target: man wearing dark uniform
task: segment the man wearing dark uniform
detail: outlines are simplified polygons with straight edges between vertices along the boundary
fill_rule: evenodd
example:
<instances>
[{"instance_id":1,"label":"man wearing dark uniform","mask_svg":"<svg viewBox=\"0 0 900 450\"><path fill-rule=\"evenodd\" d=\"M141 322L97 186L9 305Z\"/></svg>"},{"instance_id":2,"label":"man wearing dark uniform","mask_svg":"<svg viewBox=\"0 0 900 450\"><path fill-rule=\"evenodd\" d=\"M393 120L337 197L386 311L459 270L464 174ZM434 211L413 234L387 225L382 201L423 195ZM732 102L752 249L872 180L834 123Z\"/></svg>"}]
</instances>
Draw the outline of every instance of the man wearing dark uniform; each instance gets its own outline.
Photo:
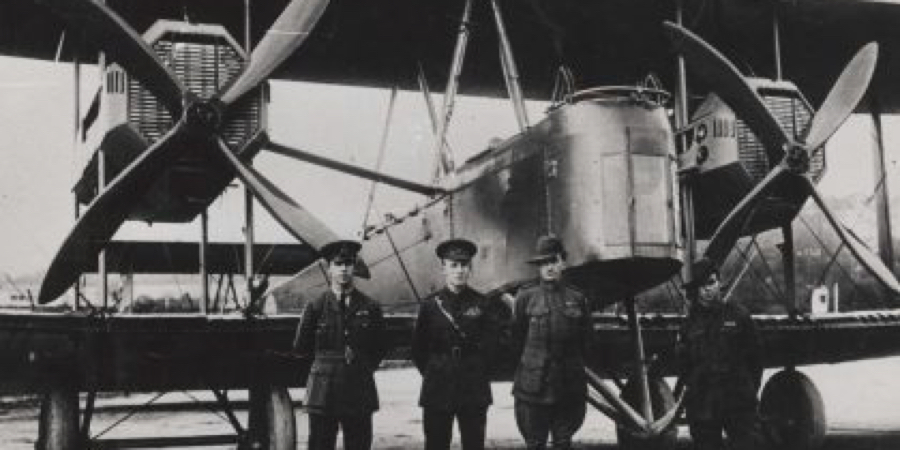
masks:
<instances>
[{"instance_id":1,"label":"man wearing dark uniform","mask_svg":"<svg viewBox=\"0 0 900 450\"><path fill-rule=\"evenodd\" d=\"M447 284L423 302L419 310L412 343L412 358L423 378L419 403L423 410L423 424L426 450L445 450L451 447L453 420L458 422L463 450L480 450L484 448L487 410L492 401L490 382L491 363L495 360L500 328L500 319L497 309L480 293L467 285L472 271L472 259L477 251L476 244L464 239L451 239L441 243L436 250Z\"/></svg>"},{"instance_id":2,"label":"man wearing dark uniform","mask_svg":"<svg viewBox=\"0 0 900 450\"><path fill-rule=\"evenodd\" d=\"M557 237L545 236L538 239L536 253L529 262L538 266L540 275L540 285L521 290L515 300L512 336L515 351L519 354L513 389L517 425L529 449L545 449L550 434L554 449L571 449L573 436L580 428L585 418L587 385L584 369L591 352L592 328L589 305L585 296L561 281L566 255L562 242Z\"/></svg>"},{"instance_id":3,"label":"man wearing dark uniform","mask_svg":"<svg viewBox=\"0 0 900 450\"><path fill-rule=\"evenodd\" d=\"M738 305L724 301L721 291L718 270L707 260L702 260L694 265L694 281L686 285L686 289L699 289L696 302L692 307L682 328L680 344L687 376L686 413L692 438L698 450L724 450L723 430L728 436L731 450L760 449L763 441L757 409L757 393L761 382L760 343L757 331L748 312Z\"/></svg>"},{"instance_id":4,"label":"man wearing dark uniform","mask_svg":"<svg viewBox=\"0 0 900 450\"><path fill-rule=\"evenodd\" d=\"M379 405L373 374L385 355L383 314L379 304L355 288L353 282L354 269L361 245L353 241L336 241L322 247L320 254L328 263L330 289L306 305L294 341L295 352L314 358L307 381L305 406L309 416L309 432L308 449L313 450L334 450L339 427L343 430L345 450L369 450L372 443L372 415Z\"/></svg>"}]
</instances>

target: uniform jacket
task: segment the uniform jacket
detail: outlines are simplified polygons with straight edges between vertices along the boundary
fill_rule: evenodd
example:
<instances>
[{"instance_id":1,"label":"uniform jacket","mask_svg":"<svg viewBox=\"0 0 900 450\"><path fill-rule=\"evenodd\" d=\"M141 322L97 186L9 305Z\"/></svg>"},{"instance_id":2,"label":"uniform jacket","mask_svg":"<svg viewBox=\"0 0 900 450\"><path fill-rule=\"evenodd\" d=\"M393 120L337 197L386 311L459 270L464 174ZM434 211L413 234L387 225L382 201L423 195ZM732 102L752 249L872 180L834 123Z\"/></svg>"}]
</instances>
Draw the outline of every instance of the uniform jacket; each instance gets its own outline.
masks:
<instances>
[{"instance_id":1,"label":"uniform jacket","mask_svg":"<svg viewBox=\"0 0 900 450\"><path fill-rule=\"evenodd\" d=\"M306 406L313 412L337 415L350 415L370 413L379 408L378 397L373 375L386 353L383 313L379 304L356 289L351 292L349 306L345 308L334 293L330 290L305 306L294 342L295 352L313 359L306 386Z\"/></svg>"},{"instance_id":2,"label":"uniform jacket","mask_svg":"<svg viewBox=\"0 0 900 450\"><path fill-rule=\"evenodd\" d=\"M498 310L485 296L466 286L458 295L444 287L421 303L415 326L412 344L412 359L423 377L419 406L451 411L464 407L488 406L492 401L490 382L491 364L496 358L501 324ZM441 309L441 305L449 313L461 331L457 330Z\"/></svg>"},{"instance_id":3,"label":"uniform jacket","mask_svg":"<svg viewBox=\"0 0 900 450\"><path fill-rule=\"evenodd\" d=\"M573 401L583 403L586 393L586 377L584 373L585 364L591 353L593 333L590 311L585 295L562 283L542 283L520 291L516 299L512 330L513 346L519 357L514 379L513 394L518 399L534 403L549 404Z\"/></svg>"},{"instance_id":4,"label":"uniform jacket","mask_svg":"<svg viewBox=\"0 0 900 450\"><path fill-rule=\"evenodd\" d=\"M740 306L729 303L716 303L708 307L698 305L692 308L682 328L681 335L681 350L688 388L686 402L688 416L697 419L715 419L725 411L755 410L757 401L756 396L760 383L762 371L760 360L760 343L757 330L748 312Z\"/></svg>"}]
</instances>

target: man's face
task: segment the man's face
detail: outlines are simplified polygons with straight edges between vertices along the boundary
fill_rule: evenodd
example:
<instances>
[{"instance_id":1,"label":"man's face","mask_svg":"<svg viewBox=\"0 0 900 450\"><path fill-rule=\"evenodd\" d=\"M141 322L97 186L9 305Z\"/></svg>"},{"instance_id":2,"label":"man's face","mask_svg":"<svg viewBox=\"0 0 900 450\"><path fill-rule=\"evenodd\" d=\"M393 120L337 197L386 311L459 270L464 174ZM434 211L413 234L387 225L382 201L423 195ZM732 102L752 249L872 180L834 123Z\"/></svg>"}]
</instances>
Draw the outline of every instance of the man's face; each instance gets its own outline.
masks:
<instances>
[{"instance_id":1,"label":"man's face","mask_svg":"<svg viewBox=\"0 0 900 450\"><path fill-rule=\"evenodd\" d=\"M712 273L704 284L699 287L698 300L701 305L705 306L709 306L717 302L721 301L721 288L719 278L716 273Z\"/></svg>"},{"instance_id":2,"label":"man's face","mask_svg":"<svg viewBox=\"0 0 900 450\"><path fill-rule=\"evenodd\" d=\"M565 268L565 262L560 255L557 255L553 258L539 262L539 270L540 276L543 281L559 281Z\"/></svg>"},{"instance_id":3,"label":"man's face","mask_svg":"<svg viewBox=\"0 0 900 450\"><path fill-rule=\"evenodd\" d=\"M472 271L471 261L444 259L442 262L442 267L447 286L452 289L457 290L462 288L468 285L468 280Z\"/></svg>"},{"instance_id":4,"label":"man's face","mask_svg":"<svg viewBox=\"0 0 900 450\"><path fill-rule=\"evenodd\" d=\"M332 282L340 286L352 286L355 263L355 259L351 258L336 258L329 263L328 270Z\"/></svg>"}]
</instances>

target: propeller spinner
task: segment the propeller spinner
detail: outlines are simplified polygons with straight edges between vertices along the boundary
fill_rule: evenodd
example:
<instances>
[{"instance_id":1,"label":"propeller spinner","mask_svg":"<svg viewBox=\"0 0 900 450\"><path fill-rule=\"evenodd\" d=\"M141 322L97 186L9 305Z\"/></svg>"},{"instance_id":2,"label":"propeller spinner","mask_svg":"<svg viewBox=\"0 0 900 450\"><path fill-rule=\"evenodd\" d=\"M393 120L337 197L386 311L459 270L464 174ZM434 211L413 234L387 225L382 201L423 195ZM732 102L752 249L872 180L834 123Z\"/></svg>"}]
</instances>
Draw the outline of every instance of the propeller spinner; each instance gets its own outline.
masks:
<instances>
[{"instance_id":1,"label":"propeller spinner","mask_svg":"<svg viewBox=\"0 0 900 450\"><path fill-rule=\"evenodd\" d=\"M816 202L832 226L857 259L881 282L896 294L900 294L900 284L883 262L860 240L838 220L816 189L808 174L810 158L837 130L851 114L865 93L875 69L878 52L878 44L870 43L861 48L845 68L814 117L809 128L803 137L794 140L781 126L756 92L730 62L714 48L693 33L678 25L666 21L664 25L666 34L675 47L682 52L691 68L709 83L712 89L741 117L764 144L771 160L781 160L767 176L754 187L732 210L715 231L703 256L718 265L722 264L740 235L747 219L768 189L786 178L793 178L804 192Z\"/></svg>"},{"instance_id":2,"label":"propeller spinner","mask_svg":"<svg viewBox=\"0 0 900 450\"><path fill-rule=\"evenodd\" d=\"M221 119L231 106L268 78L272 71L301 45L318 21L328 4L328 0L292 0L254 50L246 67L236 79L210 98L204 99L189 91L139 35L110 8L96 0L42 0L50 9L72 25L89 33L112 60L120 64L164 105L176 122L170 131L146 150L127 167L104 189L85 211L71 231L54 258L43 281L38 299L41 304L55 299L77 280L126 219L130 205L128 200L149 187L178 157L177 143L189 136L203 136L217 142L215 147L226 162L265 208L295 237L317 248L336 237L325 225L292 200L272 183L238 158L238 154L220 138Z\"/></svg>"}]
</instances>

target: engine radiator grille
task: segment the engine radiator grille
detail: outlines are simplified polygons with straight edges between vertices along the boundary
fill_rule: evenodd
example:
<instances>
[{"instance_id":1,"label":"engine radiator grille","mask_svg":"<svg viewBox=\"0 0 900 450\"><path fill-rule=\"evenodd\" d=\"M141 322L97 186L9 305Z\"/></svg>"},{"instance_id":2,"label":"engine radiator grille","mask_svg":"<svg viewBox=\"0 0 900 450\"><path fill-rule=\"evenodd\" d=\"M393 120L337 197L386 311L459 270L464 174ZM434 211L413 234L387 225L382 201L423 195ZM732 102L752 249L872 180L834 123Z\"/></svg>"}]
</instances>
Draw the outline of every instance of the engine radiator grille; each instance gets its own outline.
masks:
<instances>
[{"instance_id":1,"label":"engine radiator grille","mask_svg":"<svg viewBox=\"0 0 900 450\"><path fill-rule=\"evenodd\" d=\"M208 99L239 74L244 64L241 54L225 39L220 36L209 36L201 34L173 33L165 33L151 45L159 57L185 85L188 89L202 99ZM173 127L173 119L163 105L146 89L139 82L129 82L127 120L152 144ZM224 118L221 136L234 149L239 149L260 128L263 99L258 90L245 96L230 108Z\"/></svg>"},{"instance_id":2,"label":"engine radiator grille","mask_svg":"<svg viewBox=\"0 0 900 450\"><path fill-rule=\"evenodd\" d=\"M780 92L767 94L763 92L761 94L768 107L784 130L795 137L800 136L807 128L812 117L813 110L805 101L797 97L795 92ZM737 124L737 132L739 148L739 157L745 169L756 182L762 180L768 173L772 164L778 163L778 161L769 161L768 156L760 141L744 122L738 117ZM825 168L825 160L824 149L820 149L810 162L810 174L816 183L824 174Z\"/></svg>"}]
</instances>

